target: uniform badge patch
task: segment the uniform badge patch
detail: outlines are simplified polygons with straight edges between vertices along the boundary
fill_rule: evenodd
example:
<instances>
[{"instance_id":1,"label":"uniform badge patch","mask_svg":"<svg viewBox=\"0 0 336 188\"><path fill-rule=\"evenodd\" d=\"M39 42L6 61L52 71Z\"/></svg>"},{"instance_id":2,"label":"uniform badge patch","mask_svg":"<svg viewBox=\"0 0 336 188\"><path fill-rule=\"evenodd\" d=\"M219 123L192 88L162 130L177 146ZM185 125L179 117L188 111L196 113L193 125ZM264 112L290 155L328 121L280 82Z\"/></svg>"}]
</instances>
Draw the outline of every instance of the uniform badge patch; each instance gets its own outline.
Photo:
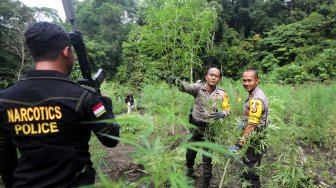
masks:
<instances>
[{"instance_id":1,"label":"uniform badge patch","mask_svg":"<svg viewBox=\"0 0 336 188\"><path fill-rule=\"evenodd\" d=\"M250 104L249 109L250 107L248 118L248 123L258 124L260 120L260 118L262 114L262 102L258 99L252 99L250 100ZM247 107L248 109L248 106Z\"/></svg>"},{"instance_id":2,"label":"uniform badge patch","mask_svg":"<svg viewBox=\"0 0 336 188\"><path fill-rule=\"evenodd\" d=\"M231 108L229 102L228 96L225 94L224 93L224 98L222 102L222 111L226 110L231 111Z\"/></svg>"},{"instance_id":3,"label":"uniform badge patch","mask_svg":"<svg viewBox=\"0 0 336 188\"><path fill-rule=\"evenodd\" d=\"M258 101L254 101L252 105L252 112L255 113L257 112L258 106L259 105Z\"/></svg>"},{"instance_id":4,"label":"uniform badge patch","mask_svg":"<svg viewBox=\"0 0 336 188\"><path fill-rule=\"evenodd\" d=\"M92 107L92 110L95 116L98 117L105 113L106 111L104 105L102 103L98 103L96 106Z\"/></svg>"}]
</instances>

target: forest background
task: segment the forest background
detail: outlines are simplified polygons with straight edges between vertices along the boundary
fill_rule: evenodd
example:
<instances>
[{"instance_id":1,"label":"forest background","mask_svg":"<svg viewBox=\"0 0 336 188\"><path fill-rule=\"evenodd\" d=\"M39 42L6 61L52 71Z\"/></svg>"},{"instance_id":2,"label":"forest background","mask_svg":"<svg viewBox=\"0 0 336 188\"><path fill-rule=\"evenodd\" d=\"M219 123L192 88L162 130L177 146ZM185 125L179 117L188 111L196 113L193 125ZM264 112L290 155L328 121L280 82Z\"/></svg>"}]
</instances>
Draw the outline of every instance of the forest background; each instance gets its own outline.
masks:
<instances>
[{"instance_id":1,"label":"forest background","mask_svg":"<svg viewBox=\"0 0 336 188\"><path fill-rule=\"evenodd\" d=\"M226 147L234 144L242 133L235 128L242 111L242 101L246 94L240 83L242 72L247 68L255 68L259 71L262 82L261 87L268 97L270 106L270 121L267 138L268 151L261 166L262 184L266 187L336 187L336 181L336 117L335 83L336 69L336 2L331 0L157 0L86 0L74 2L78 27L83 34L90 61L95 63L95 68L103 68L107 76L106 81L102 86L102 91L107 93L112 97L117 120L121 127L123 144L129 145L133 148L112 148L111 153L92 140L92 159L97 169L114 168L106 173L100 174L101 183L109 187L135 187L139 185L150 185L156 187L192 187L193 183L184 176L184 160L185 148L196 147L187 142L188 137L183 130L188 127L188 113L193 102L193 97L180 93L176 88L165 83L167 76L174 74L190 82L202 80L208 67L217 66L224 76L220 85L228 93L232 108L232 114L223 122L215 122L212 127L218 135L215 139L216 145L207 142L200 146L210 147L214 152L206 154L214 157L214 180L211 184L222 187L242 187L247 186L240 179L241 170L237 158L227 151ZM70 32L71 26L62 20L54 9L46 8L28 8L19 1L9 0L1 0L0 5L0 86L5 87L21 78L23 74L34 66L32 59L24 43L23 33L27 25L32 22L46 19L62 25ZM121 161L105 160L125 150L133 150L134 163L140 166L137 172L145 172L137 179L129 179L132 169L126 167L119 171ZM124 114L127 110L123 98L130 90L142 88L143 94L141 101L142 113ZM82 76L77 64L71 76L74 81ZM196 166L199 172L201 160L199 158ZM136 95L137 106L140 100Z\"/></svg>"},{"instance_id":2,"label":"forest background","mask_svg":"<svg viewBox=\"0 0 336 188\"><path fill-rule=\"evenodd\" d=\"M169 74L175 74L188 80L192 81L203 78L204 70L211 66L219 67L225 77L235 80L239 79L242 72L246 67L252 67L258 69L266 82L276 82L282 84L296 84L309 81L322 82L335 78L336 14L336 3L332 0L238 0L234 1L228 0L209 1L201 0L188 1L164 0L149 1L119 0L102 0L92 1L75 1L76 7L77 24L84 36L90 60L95 63L95 67L103 67L108 76L107 80L123 83L127 82L134 86L139 87L149 81L157 81L165 79ZM69 24L62 21L55 10L48 8L29 8L18 1L8 0L2 0L0 6L0 41L0 77L3 86L20 78L25 71L34 65L24 43L23 32L28 23L47 17L50 21L62 24L70 31Z\"/></svg>"}]
</instances>

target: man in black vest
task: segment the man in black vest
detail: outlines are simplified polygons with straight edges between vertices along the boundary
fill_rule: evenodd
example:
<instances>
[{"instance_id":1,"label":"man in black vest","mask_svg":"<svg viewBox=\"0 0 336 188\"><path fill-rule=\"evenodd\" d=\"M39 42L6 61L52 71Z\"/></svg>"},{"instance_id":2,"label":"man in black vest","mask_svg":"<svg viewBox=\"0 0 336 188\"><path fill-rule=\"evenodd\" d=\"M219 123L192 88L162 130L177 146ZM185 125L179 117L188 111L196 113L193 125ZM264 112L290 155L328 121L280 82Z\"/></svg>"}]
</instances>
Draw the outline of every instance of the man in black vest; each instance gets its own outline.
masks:
<instances>
[{"instance_id":1,"label":"man in black vest","mask_svg":"<svg viewBox=\"0 0 336 188\"><path fill-rule=\"evenodd\" d=\"M125 101L127 104L128 109L128 113L131 113L132 111L133 106L134 108L134 90L131 90L130 94L126 96Z\"/></svg>"},{"instance_id":2,"label":"man in black vest","mask_svg":"<svg viewBox=\"0 0 336 188\"><path fill-rule=\"evenodd\" d=\"M100 97L94 89L80 86L67 78L75 64L73 51L68 34L63 28L55 24L47 22L39 22L30 26L25 33L26 42L35 62L35 70L28 72L22 80L0 92L0 173L6 187L75 187L94 183L95 173L90 159L89 144L92 130L102 144L108 147L113 147L117 145L118 141L108 137L108 135L119 137L119 126L115 123L99 123L95 121L115 118L112 111L112 103L109 97ZM20 154L18 159L17 148ZM94 120L96 123L89 123Z\"/></svg>"}]
</instances>

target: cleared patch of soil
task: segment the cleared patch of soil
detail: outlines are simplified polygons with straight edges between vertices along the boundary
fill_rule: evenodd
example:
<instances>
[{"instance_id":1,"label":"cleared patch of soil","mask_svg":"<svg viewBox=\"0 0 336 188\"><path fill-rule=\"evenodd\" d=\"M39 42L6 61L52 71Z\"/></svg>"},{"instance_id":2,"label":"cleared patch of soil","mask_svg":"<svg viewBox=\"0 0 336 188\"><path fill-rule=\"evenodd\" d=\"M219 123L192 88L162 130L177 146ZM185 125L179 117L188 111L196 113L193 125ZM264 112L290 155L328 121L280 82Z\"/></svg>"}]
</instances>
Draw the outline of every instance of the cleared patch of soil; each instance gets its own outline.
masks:
<instances>
[{"instance_id":1,"label":"cleared patch of soil","mask_svg":"<svg viewBox=\"0 0 336 188\"><path fill-rule=\"evenodd\" d=\"M142 167L136 164L133 160L131 156L133 151L135 151L134 147L127 145L120 144L114 148L107 148L108 153L105 158L105 163L102 167L104 174L108 176L112 180L118 180L122 178L124 182L134 182L138 180L142 177L149 175ZM322 150L318 152L308 146L302 146L303 150L305 156L312 156L318 161L321 154L319 152L323 152L323 155L326 159L333 160L335 154L335 150ZM213 166L213 177L211 180L211 188L214 188L219 186L223 172L223 170L217 166ZM315 184L321 187L332 187L335 185L328 185L328 182L324 182L319 175L322 171L318 168L314 170L316 172L309 172L314 174ZM195 187L200 188L202 184L202 168L200 164L195 167ZM231 182L224 187L228 188L236 188L243 187L239 179L235 182ZM269 162L275 162L276 156L271 155L271 153L269 153L262 159ZM232 164L227 173L235 173L239 172L238 165ZM335 177L336 166L331 166L328 170L331 174L331 175ZM270 177L261 177L261 183L265 185Z\"/></svg>"},{"instance_id":2,"label":"cleared patch of soil","mask_svg":"<svg viewBox=\"0 0 336 188\"><path fill-rule=\"evenodd\" d=\"M112 148L106 148L108 153L104 159L105 163L101 168L105 175L109 178L114 181L118 181L122 177L124 182L134 182L144 176L147 175L140 165L135 164L132 158L132 152L136 149L133 147L128 145L118 144L116 147Z\"/></svg>"}]
</instances>

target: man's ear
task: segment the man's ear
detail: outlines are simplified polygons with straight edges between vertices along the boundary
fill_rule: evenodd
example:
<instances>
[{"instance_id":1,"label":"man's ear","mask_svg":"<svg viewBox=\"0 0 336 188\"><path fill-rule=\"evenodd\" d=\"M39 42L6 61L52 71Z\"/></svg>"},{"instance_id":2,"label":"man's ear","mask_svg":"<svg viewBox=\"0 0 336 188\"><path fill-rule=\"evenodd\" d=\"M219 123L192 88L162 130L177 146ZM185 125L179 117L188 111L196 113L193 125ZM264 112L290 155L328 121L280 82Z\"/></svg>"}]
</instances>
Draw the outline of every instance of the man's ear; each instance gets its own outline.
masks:
<instances>
[{"instance_id":1,"label":"man's ear","mask_svg":"<svg viewBox=\"0 0 336 188\"><path fill-rule=\"evenodd\" d=\"M71 55L71 48L68 46L66 46L62 51L62 55L67 58L69 58Z\"/></svg>"}]
</instances>

